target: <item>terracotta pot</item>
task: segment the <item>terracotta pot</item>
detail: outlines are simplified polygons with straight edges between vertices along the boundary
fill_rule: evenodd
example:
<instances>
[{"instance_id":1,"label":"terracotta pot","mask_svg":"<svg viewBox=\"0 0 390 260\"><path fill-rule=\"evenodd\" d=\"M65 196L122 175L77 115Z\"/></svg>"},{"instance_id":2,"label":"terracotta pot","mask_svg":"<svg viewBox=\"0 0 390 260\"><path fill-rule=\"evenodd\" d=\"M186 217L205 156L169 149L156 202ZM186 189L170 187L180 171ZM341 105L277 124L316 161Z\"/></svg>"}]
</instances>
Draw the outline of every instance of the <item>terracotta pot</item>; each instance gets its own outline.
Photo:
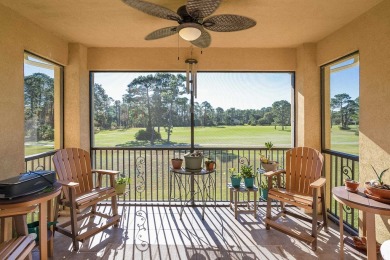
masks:
<instances>
[{"instance_id":1,"label":"terracotta pot","mask_svg":"<svg viewBox=\"0 0 390 260\"><path fill-rule=\"evenodd\" d=\"M182 163L183 163L183 159L179 159L175 158L176 159L171 159L172 167L175 169L181 169Z\"/></svg>"},{"instance_id":2,"label":"terracotta pot","mask_svg":"<svg viewBox=\"0 0 390 260\"><path fill-rule=\"evenodd\" d=\"M207 161L205 162L206 168L206 170L211 171L213 171L215 166L215 162L213 161Z\"/></svg>"},{"instance_id":3,"label":"terracotta pot","mask_svg":"<svg viewBox=\"0 0 390 260\"><path fill-rule=\"evenodd\" d=\"M269 172L270 171L276 171L278 169L279 163L274 161L269 161L269 163L265 163L261 162L262 166L263 167L265 171Z\"/></svg>"},{"instance_id":4,"label":"terracotta pot","mask_svg":"<svg viewBox=\"0 0 390 260\"><path fill-rule=\"evenodd\" d=\"M365 187L368 193L371 194L371 195L379 198L390 199L390 190L376 188L372 186L371 186L370 182L366 182L365 185Z\"/></svg>"},{"instance_id":5,"label":"terracotta pot","mask_svg":"<svg viewBox=\"0 0 390 260\"><path fill-rule=\"evenodd\" d=\"M355 181L349 180L345 180L345 185L348 190L352 191L356 191L358 188L360 184L360 183Z\"/></svg>"}]
</instances>

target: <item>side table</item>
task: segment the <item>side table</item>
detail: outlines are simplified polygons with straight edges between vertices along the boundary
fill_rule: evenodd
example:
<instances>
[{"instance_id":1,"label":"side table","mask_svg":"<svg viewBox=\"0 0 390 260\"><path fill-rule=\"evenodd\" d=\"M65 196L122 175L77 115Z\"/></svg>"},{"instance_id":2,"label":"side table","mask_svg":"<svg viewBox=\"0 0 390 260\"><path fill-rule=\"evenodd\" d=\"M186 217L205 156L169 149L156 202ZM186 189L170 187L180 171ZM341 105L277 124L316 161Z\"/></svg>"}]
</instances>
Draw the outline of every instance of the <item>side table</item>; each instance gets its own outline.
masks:
<instances>
[{"instance_id":1,"label":"side table","mask_svg":"<svg viewBox=\"0 0 390 260\"><path fill-rule=\"evenodd\" d=\"M14 208L27 207L35 205L39 205L39 239L40 259L44 260L48 259L48 249L49 251L49 256L53 256L53 232L51 232L50 239L48 238L47 225L48 220L53 221L54 220L52 199L54 199L60 195L61 191L61 185L55 182L53 191L47 192L43 192L22 197L11 199L13 200L0 200L0 209L10 209ZM4 234L2 234L2 238L4 238ZM24 225L28 225L25 222Z\"/></svg>"},{"instance_id":2,"label":"side table","mask_svg":"<svg viewBox=\"0 0 390 260\"><path fill-rule=\"evenodd\" d=\"M339 210L340 214L339 218L340 232L340 258L343 259L344 257L344 253L343 214L343 205L363 211L363 220L365 227L364 234L366 231L367 239L367 259L372 260L377 259L376 244L375 216L375 214L386 216L390 216L390 205L370 199L364 193L364 188L359 188L357 193L350 192L346 190L344 186L341 186L332 188L333 197L339 204Z\"/></svg>"},{"instance_id":3,"label":"side table","mask_svg":"<svg viewBox=\"0 0 390 260\"><path fill-rule=\"evenodd\" d=\"M246 188L244 184L242 182L239 188L236 188L231 185L231 183L228 183L227 187L229 188L230 192L230 209L234 210L234 215L236 220L238 218L238 214L243 213L253 213L254 217L255 218L256 218L257 208L257 202L258 198L257 196L258 188L254 185L253 188ZM240 193L246 193L247 195L247 201L238 201L238 194ZM253 193L253 203L251 203L250 198L250 194ZM245 207L248 209L239 209L239 207ZM234 196L234 200L233 202L233 198Z\"/></svg>"}]
</instances>

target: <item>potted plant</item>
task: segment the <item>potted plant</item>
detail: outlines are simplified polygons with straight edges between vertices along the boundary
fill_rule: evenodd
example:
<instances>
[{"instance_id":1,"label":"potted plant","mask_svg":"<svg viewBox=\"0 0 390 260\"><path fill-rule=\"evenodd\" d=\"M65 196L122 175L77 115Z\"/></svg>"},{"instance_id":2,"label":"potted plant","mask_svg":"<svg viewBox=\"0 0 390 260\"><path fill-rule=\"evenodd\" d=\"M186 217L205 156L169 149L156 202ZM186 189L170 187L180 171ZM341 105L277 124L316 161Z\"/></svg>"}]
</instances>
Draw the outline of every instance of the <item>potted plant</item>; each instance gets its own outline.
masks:
<instances>
[{"instance_id":1,"label":"potted plant","mask_svg":"<svg viewBox=\"0 0 390 260\"><path fill-rule=\"evenodd\" d=\"M195 151L197 152L189 153L188 153L184 155L185 163L185 168L191 170L198 170L202 169L202 165L203 155L200 151Z\"/></svg>"},{"instance_id":2,"label":"potted plant","mask_svg":"<svg viewBox=\"0 0 390 260\"><path fill-rule=\"evenodd\" d=\"M126 188L126 185L130 183L130 178L126 177L118 177L115 181L115 188L117 195L120 195L124 193Z\"/></svg>"},{"instance_id":3,"label":"potted plant","mask_svg":"<svg viewBox=\"0 0 390 260\"><path fill-rule=\"evenodd\" d=\"M183 160L184 159L178 158L174 158L170 160L172 161L171 162L173 169L181 169L182 164Z\"/></svg>"},{"instance_id":4,"label":"potted plant","mask_svg":"<svg viewBox=\"0 0 390 260\"><path fill-rule=\"evenodd\" d=\"M214 160L212 160L209 158L207 158L205 162L207 172L208 171L213 171L215 167L215 163L216 164Z\"/></svg>"},{"instance_id":5,"label":"potted plant","mask_svg":"<svg viewBox=\"0 0 390 260\"><path fill-rule=\"evenodd\" d=\"M276 171L279 165L280 164L276 161L274 161L270 160L271 152L271 151L273 147L273 143L270 141L271 142L266 142L265 145L268 150L268 157L261 154L260 155L260 159L262 166L263 167L265 171Z\"/></svg>"},{"instance_id":6,"label":"potted plant","mask_svg":"<svg viewBox=\"0 0 390 260\"><path fill-rule=\"evenodd\" d=\"M357 190L359 186L360 183L357 181L353 180L349 178L348 177L345 181L345 186L348 191L353 192L357 192Z\"/></svg>"},{"instance_id":7,"label":"potted plant","mask_svg":"<svg viewBox=\"0 0 390 260\"><path fill-rule=\"evenodd\" d=\"M256 174L253 170L251 165L242 165L241 168L241 175L244 179L245 186L248 188L253 188L254 183L254 179L256 176Z\"/></svg>"},{"instance_id":8,"label":"potted plant","mask_svg":"<svg viewBox=\"0 0 390 260\"><path fill-rule=\"evenodd\" d=\"M263 200L267 200L268 198L268 185L267 183L262 181L260 185L261 197Z\"/></svg>"},{"instance_id":9,"label":"potted plant","mask_svg":"<svg viewBox=\"0 0 390 260\"><path fill-rule=\"evenodd\" d=\"M388 171L389 169L390 168L383 170L379 175L373 166L371 165L377 177L378 178L365 183L366 193L367 195L372 197L374 200L375 198L389 200L390 202L390 185L384 184L383 177L384 173Z\"/></svg>"},{"instance_id":10,"label":"potted plant","mask_svg":"<svg viewBox=\"0 0 390 260\"><path fill-rule=\"evenodd\" d=\"M229 170L231 181L232 186L235 188L239 188L241 184L241 181L242 177L240 173L237 173L235 168L230 168Z\"/></svg>"}]
</instances>

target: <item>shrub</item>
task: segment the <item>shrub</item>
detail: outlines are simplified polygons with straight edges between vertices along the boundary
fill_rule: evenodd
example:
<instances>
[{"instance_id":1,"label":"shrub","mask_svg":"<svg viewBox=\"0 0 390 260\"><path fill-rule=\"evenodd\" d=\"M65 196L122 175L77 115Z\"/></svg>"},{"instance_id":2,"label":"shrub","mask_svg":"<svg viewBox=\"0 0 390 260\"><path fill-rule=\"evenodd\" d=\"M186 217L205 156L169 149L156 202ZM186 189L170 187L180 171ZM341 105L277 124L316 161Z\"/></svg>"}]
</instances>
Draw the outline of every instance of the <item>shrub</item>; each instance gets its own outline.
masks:
<instances>
[{"instance_id":1,"label":"shrub","mask_svg":"<svg viewBox=\"0 0 390 260\"><path fill-rule=\"evenodd\" d=\"M151 139L151 132L146 132L148 131L142 129L140 130L136 133L135 132L135 136L136 140L146 140L146 141ZM155 141L157 139L161 139L161 134L157 132L154 130L153 129L154 133L154 137Z\"/></svg>"}]
</instances>

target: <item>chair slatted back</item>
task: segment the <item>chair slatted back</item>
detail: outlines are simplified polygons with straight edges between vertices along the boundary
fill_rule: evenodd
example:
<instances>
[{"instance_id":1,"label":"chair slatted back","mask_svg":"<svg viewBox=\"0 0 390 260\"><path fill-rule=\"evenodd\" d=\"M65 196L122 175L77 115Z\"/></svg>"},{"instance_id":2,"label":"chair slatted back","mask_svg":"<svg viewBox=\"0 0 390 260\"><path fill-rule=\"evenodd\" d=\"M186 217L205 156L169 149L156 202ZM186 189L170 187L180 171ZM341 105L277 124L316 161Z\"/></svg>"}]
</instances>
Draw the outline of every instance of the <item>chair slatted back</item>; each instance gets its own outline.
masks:
<instances>
[{"instance_id":1,"label":"chair slatted back","mask_svg":"<svg viewBox=\"0 0 390 260\"><path fill-rule=\"evenodd\" d=\"M299 147L289 150L286 154L286 190L297 194L306 195L312 195L312 188L308 185L321 177L321 173L323 165L323 155L318 151L312 148L306 147Z\"/></svg>"},{"instance_id":2,"label":"chair slatted back","mask_svg":"<svg viewBox=\"0 0 390 260\"><path fill-rule=\"evenodd\" d=\"M63 181L69 181L78 182L79 186L76 189L76 194L91 191L93 188L93 184L91 167L90 156L88 152L84 150L76 148L68 148L57 151L53 158L53 162L59 179ZM67 193L67 189L64 189L65 197L69 200L69 196Z\"/></svg>"}]
</instances>

